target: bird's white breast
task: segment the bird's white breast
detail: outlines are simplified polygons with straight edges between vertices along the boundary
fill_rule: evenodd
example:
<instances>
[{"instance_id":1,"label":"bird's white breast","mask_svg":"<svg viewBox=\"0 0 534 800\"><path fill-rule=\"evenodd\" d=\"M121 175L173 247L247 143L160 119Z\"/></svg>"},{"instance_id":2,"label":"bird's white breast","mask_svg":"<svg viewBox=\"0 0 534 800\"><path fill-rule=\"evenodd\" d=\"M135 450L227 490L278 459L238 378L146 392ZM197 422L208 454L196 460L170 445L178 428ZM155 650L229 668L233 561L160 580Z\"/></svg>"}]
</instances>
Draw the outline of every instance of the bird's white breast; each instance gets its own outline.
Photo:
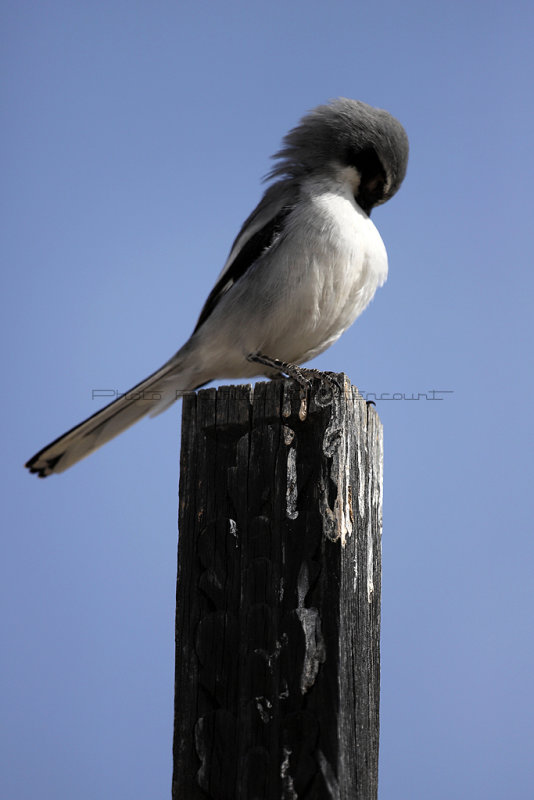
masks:
<instances>
[{"instance_id":1,"label":"bird's white breast","mask_svg":"<svg viewBox=\"0 0 534 800\"><path fill-rule=\"evenodd\" d=\"M276 313L271 315L274 322L269 333L269 341L263 345L266 351L271 347L278 358L299 362L306 361L329 347L363 311L387 276L387 254L380 235L371 220L356 204L350 186L346 183L323 179L304 186L302 199L288 219L287 239L277 253L273 253L272 277L285 295L284 301L276 304Z\"/></svg>"}]
</instances>

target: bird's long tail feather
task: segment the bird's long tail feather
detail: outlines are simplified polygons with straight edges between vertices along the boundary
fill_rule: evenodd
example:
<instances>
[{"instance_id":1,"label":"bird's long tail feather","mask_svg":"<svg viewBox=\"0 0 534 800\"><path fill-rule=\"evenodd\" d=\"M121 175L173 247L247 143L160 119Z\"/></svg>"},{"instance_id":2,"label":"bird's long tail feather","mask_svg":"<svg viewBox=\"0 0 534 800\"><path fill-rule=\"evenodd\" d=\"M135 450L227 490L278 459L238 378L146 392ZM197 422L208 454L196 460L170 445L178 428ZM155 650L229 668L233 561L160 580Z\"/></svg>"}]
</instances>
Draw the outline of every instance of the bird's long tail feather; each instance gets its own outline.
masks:
<instances>
[{"instance_id":1,"label":"bird's long tail feather","mask_svg":"<svg viewBox=\"0 0 534 800\"><path fill-rule=\"evenodd\" d=\"M184 392L175 389L176 383L177 363L169 362L129 391L58 438L34 455L25 465L32 473L36 473L40 477L62 472L94 451L125 430L147 414L154 416L169 406Z\"/></svg>"}]
</instances>

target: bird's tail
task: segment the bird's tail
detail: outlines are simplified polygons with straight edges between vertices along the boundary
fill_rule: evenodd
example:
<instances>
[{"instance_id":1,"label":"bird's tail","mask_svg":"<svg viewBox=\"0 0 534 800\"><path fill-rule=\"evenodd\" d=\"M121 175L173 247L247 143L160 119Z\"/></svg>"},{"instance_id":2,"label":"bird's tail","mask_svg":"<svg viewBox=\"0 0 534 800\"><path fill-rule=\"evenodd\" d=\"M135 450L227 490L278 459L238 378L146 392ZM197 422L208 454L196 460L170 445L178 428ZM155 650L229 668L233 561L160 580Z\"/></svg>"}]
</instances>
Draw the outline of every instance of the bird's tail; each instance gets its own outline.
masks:
<instances>
[{"instance_id":1,"label":"bird's tail","mask_svg":"<svg viewBox=\"0 0 534 800\"><path fill-rule=\"evenodd\" d=\"M180 371L174 358L128 392L103 408L58 438L34 455L25 465L33 473L37 473L39 477L46 477L51 474L62 472L88 455L125 430L147 414L154 416L169 406L189 388L176 389L177 381L176 376Z\"/></svg>"}]
</instances>

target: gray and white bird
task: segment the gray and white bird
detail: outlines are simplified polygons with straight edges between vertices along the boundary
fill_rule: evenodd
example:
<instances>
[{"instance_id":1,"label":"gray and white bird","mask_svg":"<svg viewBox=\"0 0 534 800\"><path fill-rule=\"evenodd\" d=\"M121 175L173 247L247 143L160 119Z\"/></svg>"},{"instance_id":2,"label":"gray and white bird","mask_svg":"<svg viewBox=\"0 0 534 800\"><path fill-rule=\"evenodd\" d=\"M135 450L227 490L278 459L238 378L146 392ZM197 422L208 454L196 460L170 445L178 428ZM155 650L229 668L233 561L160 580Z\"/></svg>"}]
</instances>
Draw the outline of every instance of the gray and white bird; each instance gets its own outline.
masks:
<instances>
[{"instance_id":1,"label":"gray and white bird","mask_svg":"<svg viewBox=\"0 0 534 800\"><path fill-rule=\"evenodd\" d=\"M163 366L125 394L42 449L27 462L26 468L42 477L64 471L146 415L156 416L185 393L216 379L280 375L279 362L298 365L311 359L332 345L363 311L387 277L387 254L381 238L370 217L371 209L393 197L405 176L408 157L408 140L403 126L387 112L352 99L339 98L308 113L284 138L282 149L272 157L278 160L266 179L276 178L240 230L217 282L207 299L191 337Z\"/></svg>"}]
</instances>

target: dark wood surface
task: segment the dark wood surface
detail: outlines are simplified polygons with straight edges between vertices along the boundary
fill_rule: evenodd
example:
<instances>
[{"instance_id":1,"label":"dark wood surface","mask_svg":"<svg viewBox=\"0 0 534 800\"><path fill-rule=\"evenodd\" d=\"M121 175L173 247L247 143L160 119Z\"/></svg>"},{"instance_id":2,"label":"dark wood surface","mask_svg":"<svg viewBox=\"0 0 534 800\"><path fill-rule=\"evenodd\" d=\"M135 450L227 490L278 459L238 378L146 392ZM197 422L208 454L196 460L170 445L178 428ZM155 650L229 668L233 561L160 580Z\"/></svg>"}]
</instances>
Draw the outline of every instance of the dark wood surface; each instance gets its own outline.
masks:
<instances>
[{"instance_id":1,"label":"dark wood surface","mask_svg":"<svg viewBox=\"0 0 534 800\"><path fill-rule=\"evenodd\" d=\"M300 388L290 380L202 390L183 399L176 632L176 670L173 795L174 800L373 800L377 794L379 712L379 656L382 463L382 429L374 407L368 406L343 374L330 381L313 380L306 419L301 420Z\"/></svg>"}]
</instances>

